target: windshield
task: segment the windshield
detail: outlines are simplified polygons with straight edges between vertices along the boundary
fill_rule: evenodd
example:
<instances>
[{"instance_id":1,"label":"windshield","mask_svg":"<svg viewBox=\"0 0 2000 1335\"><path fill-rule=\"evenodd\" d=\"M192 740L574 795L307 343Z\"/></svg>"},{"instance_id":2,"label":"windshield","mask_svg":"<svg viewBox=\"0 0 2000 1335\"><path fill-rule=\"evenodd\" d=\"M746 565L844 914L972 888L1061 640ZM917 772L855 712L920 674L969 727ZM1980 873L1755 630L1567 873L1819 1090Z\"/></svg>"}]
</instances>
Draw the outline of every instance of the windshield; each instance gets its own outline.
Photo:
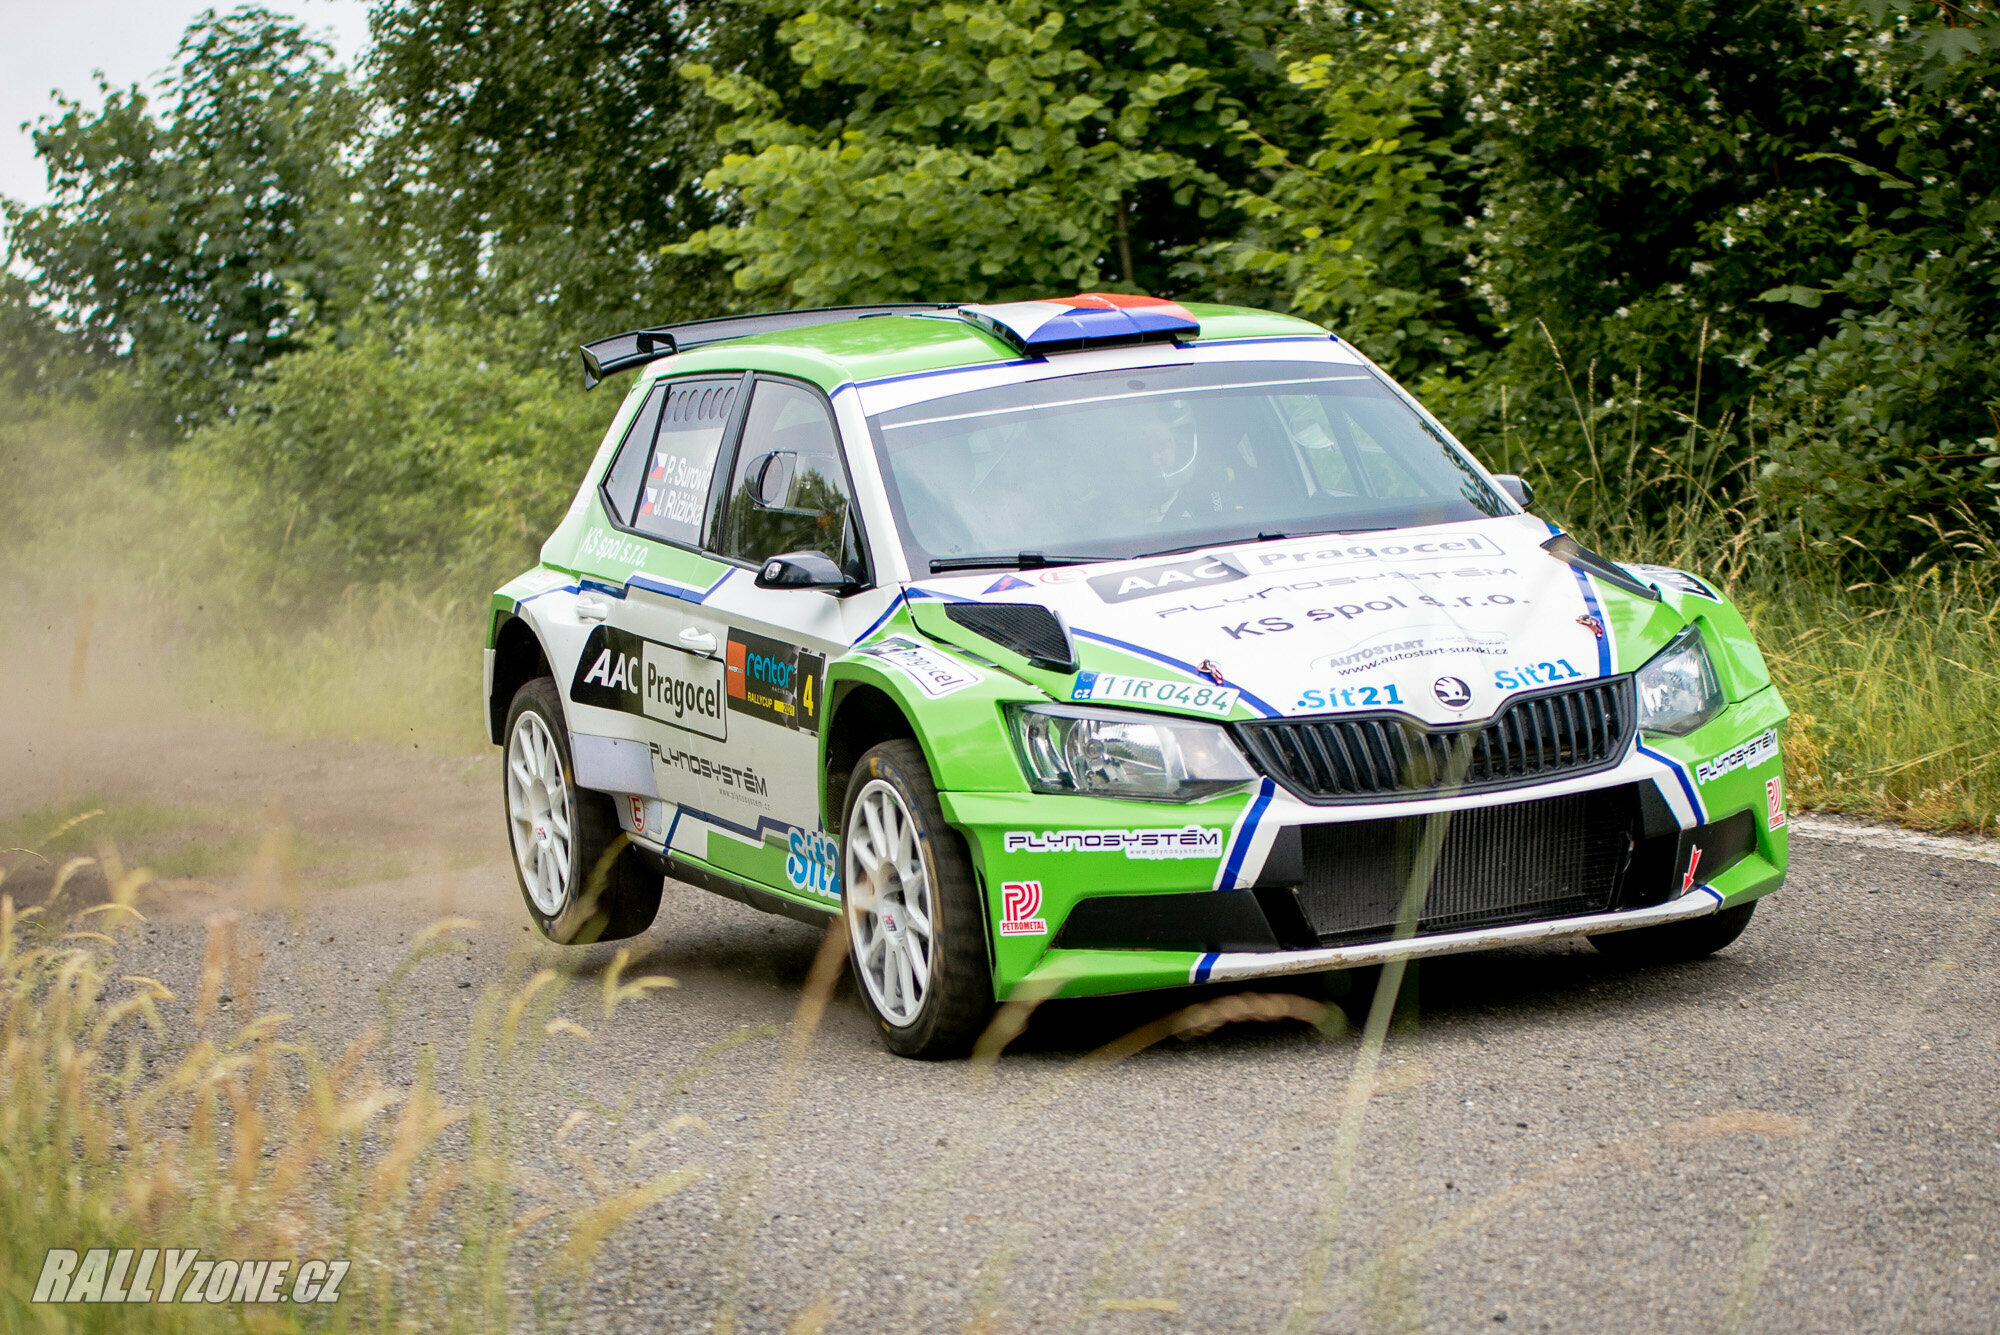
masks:
<instances>
[{"instance_id":1,"label":"windshield","mask_svg":"<svg viewBox=\"0 0 2000 1335\"><path fill-rule=\"evenodd\" d=\"M1443 523L1508 513L1509 506L1466 458L1365 367L1336 364L1231 362L1075 375L946 396L872 417L875 445L912 569L919 573L992 555L995 561L1126 558L1265 536L1370 530Z\"/></svg>"}]
</instances>

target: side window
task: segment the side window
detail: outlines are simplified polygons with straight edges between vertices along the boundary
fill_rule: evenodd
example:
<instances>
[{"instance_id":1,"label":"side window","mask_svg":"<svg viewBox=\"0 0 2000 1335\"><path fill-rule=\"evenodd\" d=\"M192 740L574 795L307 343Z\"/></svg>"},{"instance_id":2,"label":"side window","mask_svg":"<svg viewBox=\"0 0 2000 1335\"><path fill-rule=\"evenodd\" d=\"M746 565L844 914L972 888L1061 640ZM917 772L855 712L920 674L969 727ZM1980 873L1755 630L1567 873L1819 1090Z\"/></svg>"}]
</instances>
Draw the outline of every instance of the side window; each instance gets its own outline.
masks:
<instances>
[{"instance_id":1,"label":"side window","mask_svg":"<svg viewBox=\"0 0 2000 1335\"><path fill-rule=\"evenodd\" d=\"M603 498L607 509L617 522L628 525L632 522L639 481L650 455L666 390L657 384L648 395L628 430L603 484Z\"/></svg>"},{"instance_id":2,"label":"side window","mask_svg":"<svg viewBox=\"0 0 2000 1335\"><path fill-rule=\"evenodd\" d=\"M821 397L796 385L763 379L755 384L727 497L721 552L753 564L782 553L809 550L822 552L851 570L858 559L849 510L849 500L834 421Z\"/></svg>"},{"instance_id":3,"label":"side window","mask_svg":"<svg viewBox=\"0 0 2000 1335\"><path fill-rule=\"evenodd\" d=\"M709 380L667 384L651 461L640 486L631 526L648 536L691 546L699 546L717 455L739 388L738 381Z\"/></svg>"}]
</instances>

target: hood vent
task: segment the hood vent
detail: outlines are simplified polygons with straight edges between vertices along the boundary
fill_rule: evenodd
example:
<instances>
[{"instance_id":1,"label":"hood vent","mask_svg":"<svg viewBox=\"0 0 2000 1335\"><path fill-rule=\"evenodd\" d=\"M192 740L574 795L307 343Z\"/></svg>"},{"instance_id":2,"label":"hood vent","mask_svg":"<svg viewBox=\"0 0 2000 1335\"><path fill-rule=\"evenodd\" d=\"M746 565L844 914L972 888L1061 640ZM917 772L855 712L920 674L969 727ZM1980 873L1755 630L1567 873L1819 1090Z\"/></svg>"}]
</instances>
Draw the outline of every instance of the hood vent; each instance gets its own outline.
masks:
<instances>
[{"instance_id":1,"label":"hood vent","mask_svg":"<svg viewBox=\"0 0 2000 1335\"><path fill-rule=\"evenodd\" d=\"M1053 611L1039 604L950 603L943 608L950 621L1029 660L1034 666L1065 673L1077 671L1074 648L1066 627Z\"/></svg>"}]
</instances>

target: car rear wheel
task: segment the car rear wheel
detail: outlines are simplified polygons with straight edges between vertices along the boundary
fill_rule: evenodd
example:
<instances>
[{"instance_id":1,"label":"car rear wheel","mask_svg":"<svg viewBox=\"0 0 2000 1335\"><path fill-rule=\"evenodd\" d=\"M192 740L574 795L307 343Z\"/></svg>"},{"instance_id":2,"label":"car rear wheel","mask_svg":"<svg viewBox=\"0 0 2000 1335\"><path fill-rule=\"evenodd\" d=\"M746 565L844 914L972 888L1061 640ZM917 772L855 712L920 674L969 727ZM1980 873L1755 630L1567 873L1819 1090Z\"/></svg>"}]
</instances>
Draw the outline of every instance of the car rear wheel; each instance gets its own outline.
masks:
<instances>
[{"instance_id":1,"label":"car rear wheel","mask_svg":"<svg viewBox=\"0 0 2000 1335\"><path fill-rule=\"evenodd\" d=\"M569 739L555 683L546 677L528 681L515 694L507 719L503 783L508 829L518 881L531 916L544 937L564 945L630 938L647 930L657 913L664 877L656 862L620 828L611 796L575 786Z\"/></svg>"},{"instance_id":2,"label":"car rear wheel","mask_svg":"<svg viewBox=\"0 0 2000 1335\"><path fill-rule=\"evenodd\" d=\"M945 823L926 759L914 741L898 740L876 746L863 755L850 781L842 825L843 908L849 929L851 965L865 1005L891 1051L907 1057L932 1059L962 1055L982 1032L994 1006L985 950L985 911L961 838Z\"/></svg>"},{"instance_id":3,"label":"car rear wheel","mask_svg":"<svg viewBox=\"0 0 2000 1335\"><path fill-rule=\"evenodd\" d=\"M1735 942L1750 922L1756 907L1755 901L1685 921L1589 937L1594 949L1608 957L1639 964L1662 964L1686 962L1708 956Z\"/></svg>"}]
</instances>

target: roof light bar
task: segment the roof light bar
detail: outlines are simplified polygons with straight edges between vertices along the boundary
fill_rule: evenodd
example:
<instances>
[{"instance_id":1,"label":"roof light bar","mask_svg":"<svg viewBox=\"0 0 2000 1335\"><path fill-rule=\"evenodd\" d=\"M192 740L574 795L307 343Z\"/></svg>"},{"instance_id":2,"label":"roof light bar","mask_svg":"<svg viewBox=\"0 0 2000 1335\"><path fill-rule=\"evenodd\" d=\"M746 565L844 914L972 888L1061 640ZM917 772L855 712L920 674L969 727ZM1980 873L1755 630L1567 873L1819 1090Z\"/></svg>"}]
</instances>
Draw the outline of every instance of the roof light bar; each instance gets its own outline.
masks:
<instances>
[{"instance_id":1,"label":"roof light bar","mask_svg":"<svg viewBox=\"0 0 2000 1335\"><path fill-rule=\"evenodd\" d=\"M1042 355L1100 347L1174 341L1199 336L1200 324L1186 308L1164 299L1121 294L1087 293L1064 298L990 305L960 305L959 316L1025 354Z\"/></svg>"}]
</instances>

